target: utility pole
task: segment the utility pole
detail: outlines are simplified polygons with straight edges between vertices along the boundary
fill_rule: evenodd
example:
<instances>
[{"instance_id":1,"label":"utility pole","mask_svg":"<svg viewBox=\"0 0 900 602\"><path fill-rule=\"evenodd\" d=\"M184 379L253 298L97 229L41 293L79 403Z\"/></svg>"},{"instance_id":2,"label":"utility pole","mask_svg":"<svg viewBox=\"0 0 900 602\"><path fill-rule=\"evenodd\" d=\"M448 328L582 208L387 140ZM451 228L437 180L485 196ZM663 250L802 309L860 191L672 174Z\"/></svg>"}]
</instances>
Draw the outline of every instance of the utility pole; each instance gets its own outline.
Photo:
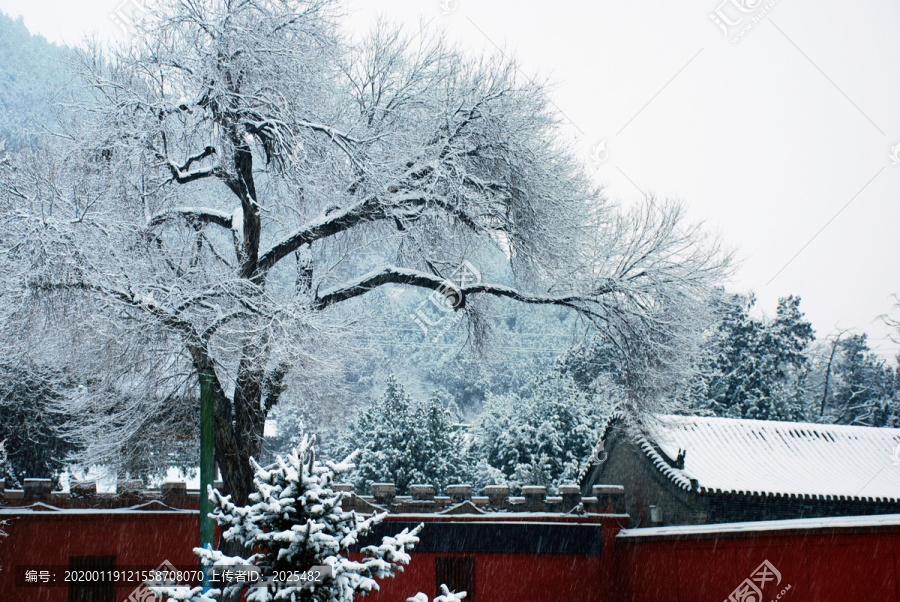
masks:
<instances>
[{"instance_id":1,"label":"utility pole","mask_svg":"<svg viewBox=\"0 0 900 602\"><path fill-rule=\"evenodd\" d=\"M214 413L215 395L214 391L215 373L212 368L207 368L200 373L201 405L201 419L200 481L199 539L201 548L212 549L214 532L213 521L209 516L212 509L208 494L208 490L213 483L215 477L214 444ZM201 565L204 576L203 583L204 588L209 588L209 579L206 575L206 567Z\"/></svg>"}]
</instances>

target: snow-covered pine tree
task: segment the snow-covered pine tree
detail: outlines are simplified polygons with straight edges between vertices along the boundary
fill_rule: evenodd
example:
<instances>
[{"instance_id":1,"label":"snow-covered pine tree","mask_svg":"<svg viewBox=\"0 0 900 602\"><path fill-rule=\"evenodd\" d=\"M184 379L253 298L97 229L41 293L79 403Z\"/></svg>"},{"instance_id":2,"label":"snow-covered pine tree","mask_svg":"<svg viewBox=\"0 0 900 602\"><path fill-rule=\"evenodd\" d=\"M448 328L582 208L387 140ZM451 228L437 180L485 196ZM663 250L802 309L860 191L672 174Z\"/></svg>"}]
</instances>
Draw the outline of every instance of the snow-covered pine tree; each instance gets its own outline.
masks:
<instances>
[{"instance_id":1,"label":"snow-covered pine tree","mask_svg":"<svg viewBox=\"0 0 900 602\"><path fill-rule=\"evenodd\" d=\"M870 349L866 333L838 337L832 344L832 361L825 363L825 370L829 372L828 386L823 385L820 395L819 420L830 423L870 426L892 426L897 423L897 416L900 412L895 397L895 373L892 367Z\"/></svg>"},{"instance_id":2,"label":"snow-covered pine tree","mask_svg":"<svg viewBox=\"0 0 900 602\"><path fill-rule=\"evenodd\" d=\"M6 474L0 474L0 478L6 477L7 485L11 487L25 478L51 478L55 486L65 465L64 459L71 453L77 451L77 447L61 429L66 417L57 411L57 405L66 389L72 387L66 373L46 368L21 356L14 361L0 363L0 439L4 440L8 463Z\"/></svg>"},{"instance_id":3,"label":"snow-covered pine tree","mask_svg":"<svg viewBox=\"0 0 900 602\"><path fill-rule=\"evenodd\" d=\"M410 531L406 529L394 537L385 536L380 544L362 547L363 559L349 560L348 550L376 524L382 521L386 514L377 514L365 519L342 509L341 502L345 494L332 489L336 478L352 470L352 457L340 463L316 461L309 437L304 437L287 457L279 456L274 464L264 468L253 462L255 470L254 489L247 506L238 506L214 489L209 492L214 505L213 517L222 529L222 538L227 541L236 540L247 549L256 551L246 558L230 557L217 550L194 549L206 565L256 565L266 577L276 571L305 571L316 565L329 565L334 574L323 583L270 581L267 586L248 588L246 584L233 585L203 593L202 588L157 588L158 592L172 600L200 602L237 598L236 594L245 590L247 602L265 602L279 600L295 602L352 602L355 596L380 589L375 579L391 577L411 560L408 552L418 540L417 534L422 526Z\"/></svg>"},{"instance_id":4,"label":"snow-covered pine tree","mask_svg":"<svg viewBox=\"0 0 900 602\"><path fill-rule=\"evenodd\" d=\"M701 377L705 383L692 383L692 388L699 394L705 394L706 398L690 404L700 414L709 413L736 418L797 421L803 419L802 399L805 373L809 364L808 349L814 338L813 328L799 309L800 298L793 296L779 299L776 315L772 320L761 320L750 315L755 302L754 294L725 296L716 301L721 318L717 332L710 337L708 353L711 360L703 367Z\"/></svg>"},{"instance_id":5,"label":"snow-covered pine tree","mask_svg":"<svg viewBox=\"0 0 900 602\"><path fill-rule=\"evenodd\" d=\"M6 441L0 441L0 479L5 479L5 486L8 488L15 488L19 487L18 481L8 457L6 449Z\"/></svg>"},{"instance_id":6,"label":"snow-covered pine tree","mask_svg":"<svg viewBox=\"0 0 900 602\"><path fill-rule=\"evenodd\" d=\"M445 408L438 394L434 394L427 402L418 408L419 423L421 427L425 483L432 484L436 491L446 491L446 486L460 481L467 473L465 466L463 443L460 436L454 429L451 409Z\"/></svg>"},{"instance_id":7,"label":"snow-covered pine tree","mask_svg":"<svg viewBox=\"0 0 900 602\"><path fill-rule=\"evenodd\" d=\"M587 391L577 386L572 374L555 371L545 375L538 375L523 391L521 395L489 396L477 427L473 455L477 463L475 470L475 487L493 484L507 484L516 495L524 485L546 485L553 492L558 485L576 480L583 462L589 457L600 438L607 418L623 395L623 389L602 375L593 384L594 391Z\"/></svg>"},{"instance_id":8,"label":"snow-covered pine tree","mask_svg":"<svg viewBox=\"0 0 900 602\"><path fill-rule=\"evenodd\" d=\"M462 439L453 429L451 411L445 408L437 394L424 404L415 403L395 377L391 376L388 380L384 397L362 413L350 429L343 446L344 452L360 449L360 466L354 474L353 481L358 491L366 491L373 482L390 482L396 485L398 493L407 494L411 484L432 484L439 493L451 482L464 480L468 476Z\"/></svg>"},{"instance_id":9,"label":"snow-covered pine tree","mask_svg":"<svg viewBox=\"0 0 900 602\"><path fill-rule=\"evenodd\" d=\"M366 490L374 482L392 482L396 484L400 493L405 494L410 484L423 482L424 476L412 463L418 456L412 452L419 446L416 440L420 435L414 424L413 401L394 376L389 376L383 398L361 413L356 423L352 426L344 443L344 452L360 449L360 463L354 474L353 481L358 491Z\"/></svg>"}]
</instances>

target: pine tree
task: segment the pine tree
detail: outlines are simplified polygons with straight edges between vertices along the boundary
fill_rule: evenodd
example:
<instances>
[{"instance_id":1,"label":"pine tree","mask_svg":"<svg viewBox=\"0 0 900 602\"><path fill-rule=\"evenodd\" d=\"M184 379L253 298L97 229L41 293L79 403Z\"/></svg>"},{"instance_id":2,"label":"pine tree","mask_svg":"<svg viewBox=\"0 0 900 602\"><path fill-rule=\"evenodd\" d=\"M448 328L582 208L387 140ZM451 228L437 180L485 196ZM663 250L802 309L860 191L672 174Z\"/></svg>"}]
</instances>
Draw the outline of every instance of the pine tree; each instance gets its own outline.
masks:
<instances>
[{"instance_id":1,"label":"pine tree","mask_svg":"<svg viewBox=\"0 0 900 602\"><path fill-rule=\"evenodd\" d=\"M367 490L373 482L393 482L398 488L398 492L406 494L410 484L422 482L425 476L413 465L413 450L419 446L417 440L419 435L414 426L413 401L397 380L392 375L388 380L385 394L381 400L361 413L356 424L351 428L344 447L344 451L360 450L360 463L353 476L358 490Z\"/></svg>"},{"instance_id":2,"label":"pine tree","mask_svg":"<svg viewBox=\"0 0 900 602\"><path fill-rule=\"evenodd\" d=\"M5 488L18 488L20 485L8 457L6 449L6 441L0 441L0 479L5 479Z\"/></svg>"},{"instance_id":3,"label":"pine tree","mask_svg":"<svg viewBox=\"0 0 900 602\"><path fill-rule=\"evenodd\" d=\"M703 413L747 419L796 421L804 418L802 403L804 378L809 362L807 350L814 337L812 326L805 319L799 308L800 298L792 296L780 299L775 318L767 322L750 315L756 298L752 295L735 295L718 301L721 321L717 330L709 340L707 354L708 360L702 368L701 382L690 383L694 395L705 395L706 399L692 405Z\"/></svg>"},{"instance_id":4,"label":"pine tree","mask_svg":"<svg viewBox=\"0 0 900 602\"><path fill-rule=\"evenodd\" d=\"M375 482L390 482L396 485L398 493L407 494L411 484L432 484L439 493L449 484L464 480L468 473L465 460L462 439L454 429L451 414L436 394L426 404L416 404L392 375L388 380L384 397L362 413L349 431L343 446L344 452L360 449L359 467L354 474L354 481L358 490L365 491Z\"/></svg>"},{"instance_id":5,"label":"pine tree","mask_svg":"<svg viewBox=\"0 0 900 602\"><path fill-rule=\"evenodd\" d=\"M852 334L834 341L833 354L827 368L830 372L828 380L829 388L822 391L821 419L831 423L871 426L891 426L897 422L898 412L897 401L894 396L895 371L890 367L869 348L866 334Z\"/></svg>"},{"instance_id":6,"label":"pine tree","mask_svg":"<svg viewBox=\"0 0 900 602\"><path fill-rule=\"evenodd\" d=\"M426 483L434 485L436 491L446 491L446 486L459 481L461 476L465 474L464 465L462 458L462 442L453 427L452 414L449 408L445 408L439 396L435 394L418 410L420 424L422 424L422 457L424 461L423 471Z\"/></svg>"},{"instance_id":7,"label":"pine tree","mask_svg":"<svg viewBox=\"0 0 900 602\"><path fill-rule=\"evenodd\" d=\"M267 586L249 588L245 585L233 585L203 593L201 588L154 588L161 594L176 600L200 602L236 598L236 593L246 590L247 602L265 602L275 600L330 602L352 602L355 596L380 589L375 579L391 577L411 560L408 552L418 541L417 535L422 525L411 531L405 529L394 537L385 536L380 544L362 548L363 559L350 561L347 550L385 517L384 512L365 519L340 508L344 494L332 490L335 479L353 469L351 458L339 463L316 461L310 440L305 436L287 458L279 456L274 465L264 468L255 463L254 493L250 495L248 506L238 506L214 489L210 489L210 498L215 507L212 515L222 530L222 538L227 541L236 540L253 553L246 558L228 557L218 550L194 549L206 565L253 565L260 568L263 577L270 576L276 571L306 571L314 566L329 565L334 573L322 583L269 581Z\"/></svg>"},{"instance_id":8,"label":"pine tree","mask_svg":"<svg viewBox=\"0 0 900 602\"><path fill-rule=\"evenodd\" d=\"M584 390L577 386L571 374L555 371L535 378L520 395L489 396L476 431L474 456L477 462L475 484L481 486L492 484L507 484L515 494L525 485L545 485L552 491L559 485L576 480L582 464L602 436L601 430L607 417L622 394L621 388L603 377L594 383L594 392Z\"/></svg>"},{"instance_id":9,"label":"pine tree","mask_svg":"<svg viewBox=\"0 0 900 602\"><path fill-rule=\"evenodd\" d=\"M65 375L32 363L18 362L15 366L5 362L0 365L0 439L5 440L5 451L8 455L9 468L13 474L0 474L0 478L6 476L8 485L26 478L50 478L57 482L66 457L78 447L59 431L67 417L55 411L55 404L62 398L61 390L71 389L72 384Z\"/></svg>"}]
</instances>

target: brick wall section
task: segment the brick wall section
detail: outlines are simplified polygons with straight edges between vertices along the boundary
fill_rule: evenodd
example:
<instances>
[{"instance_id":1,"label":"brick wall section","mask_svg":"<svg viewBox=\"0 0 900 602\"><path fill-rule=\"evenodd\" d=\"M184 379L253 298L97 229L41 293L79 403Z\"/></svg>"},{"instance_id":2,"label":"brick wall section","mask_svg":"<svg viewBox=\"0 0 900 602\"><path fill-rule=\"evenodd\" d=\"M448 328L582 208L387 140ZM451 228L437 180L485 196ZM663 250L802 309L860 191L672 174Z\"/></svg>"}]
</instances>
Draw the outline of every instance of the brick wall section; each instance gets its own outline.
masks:
<instances>
[{"instance_id":1,"label":"brick wall section","mask_svg":"<svg viewBox=\"0 0 900 602\"><path fill-rule=\"evenodd\" d=\"M708 500L680 488L657 470L642 451L628 439L627 435L615 430L604 442L608 455L606 461L593 467L586 476L582 492L589 491L595 482L623 485L625 496L625 511L630 517L629 527L641 527L652 526L649 505L656 505L662 509L663 524L702 524L708 522Z\"/></svg>"},{"instance_id":2,"label":"brick wall section","mask_svg":"<svg viewBox=\"0 0 900 602\"><path fill-rule=\"evenodd\" d=\"M0 495L0 507L12 507L29 506L36 503L40 503L62 509L117 509L158 502L174 509L199 510L199 491L188 491L182 495L164 494L157 490L132 491L126 494L114 494L108 493L81 495L73 495L61 492L53 492L49 495L31 496L22 495L22 491L6 490L6 495ZM165 509L160 507L155 509L160 510Z\"/></svg>"},{"instance_id":3,"label":"brick wall section","mask_svg":"<svg viewBox=\"0 0 900 602\"><path fill-rule=\"evenodd\" d=\"M412 496L395 496L396 487L389 483L377 483L372 485L372 495L358 495L350 485L337 484L334 489L350 493L341 506L346 510L354 510L361 513L386 512L393 514L445 513L452 514L478 514L488 512L516 512L568 514L625 514L624 491L621 487L600 485L588 489L592 495L582 496L577 485L561 485L558 496L547 496L545 486L527 486L523 488L523 496L509 496L509 488L505 486L490 486L485 488L485 495L477 496L472 495L472 486L467 484L448 486L448 496L435 495L431 485L411 485Z\"/></svg>"},{"instance_id":4,"label":"brick wall section","mask_svg":"<svg viewBox=\"0 0 900 602\"><path fill-rule=\"evenodd\" d=\"M452 485L447 488L449 495L435 495L432 485L412 485L413 496L395 496L396 487L389 483L373 484L371 495L358 495L349 484L334 484L334 490L349 493L341 505L346 509L366 513L387 511L392 514L446 513L455 514L476 514L494 511L566 514L624 514L624 491L619 487L598 486L590 489L591 495L582 497L578 485L560 485L558 496L548 496L544 486L526 486L521 497L510 496L507 486L493 486L485 488L485 495L472 495L473 487L468 484ZM70 493L50 491L48 487L34 487L23 490L0 489L0 508L25 507L37 504L60 509L116 509L131 508L150 511L163 511L168 509L199 510L199 491L187 490L183 482L165 483L158 489L144 489L139 482L130 482L117 493L97 493L95 488L74 487Z\"/></svg>"},{"instance_id":5,"label":"brick wall section","mask_svg":"<svg viewBox=\"0 0 900 602\"><path fill-rule=\"evenodd\" d=\"M640 536L619 533L627 517L621 514L580 516L509 512L465 516L392 513L385 521L437 523L559 523L582 527L596 537L596 525L602 525L602 546L597 553L564 554L488 553L462 549L449 552L413 551L410 567L396 578L382 581L382 590L371 597L371 602L403 602L418 590L432 595L436 584L435 566L439 558L466 556L474 560L476 602L617 602L687 602L697 600L723 600L764 561L770 562L782 575L781 587L792 586L781 602L868 600L900 602L900 525L896 521L870 525L803 528L796 525L754 531L702 533ZM197 513L165 511L123 512L112 510L63 512L15 509L4 500L8 537L0 541L0 600L27 600L31 602L66 602L70 598L66 587L16 588L11 580L17 565L67 564L72 556L116 556L116 566L158 565L164 558L178 566L196 566ZM47 501L87 504L90 499L50 494ZM128 496L95 496L94 502L109 504L134 500ZM124 602L133 595L134 587L117 587L116 602ZM643 492L666 493L652 489L653 475L647 472ZM763 600L774 599L779 589L772 584L765 589ZM610 466L628 467L626 455L617 460L611 453ZM397 498L389 505L393 511L405 506L406 500ZM487 508L489 496L476 496L481 507ZM677 517L679 499L667 507ZM356 495L349 503L369 503ZM526 503L525 498L510 505L515 508ZM728 507L739 509L741 500L735 501ZM435 498L433 509L441 507Z\"/></svg>"}]
</instances>

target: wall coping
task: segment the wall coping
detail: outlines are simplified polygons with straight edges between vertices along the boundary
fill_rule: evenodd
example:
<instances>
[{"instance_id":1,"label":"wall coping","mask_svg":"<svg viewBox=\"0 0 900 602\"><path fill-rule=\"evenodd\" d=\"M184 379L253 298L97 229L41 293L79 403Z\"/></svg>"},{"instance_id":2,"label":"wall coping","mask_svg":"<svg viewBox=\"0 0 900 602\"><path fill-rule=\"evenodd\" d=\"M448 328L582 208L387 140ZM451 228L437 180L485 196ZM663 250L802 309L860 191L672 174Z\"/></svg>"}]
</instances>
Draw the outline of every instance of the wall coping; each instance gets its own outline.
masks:
<instances>
[{"instance_id":1,"label":"wall coping","mask_svg":"<svg viewBox=\"0 0 900 602\"><path fill-rule=\"evenodd\" d=\"M887 514L840 517L828 517L763 521L755 521L662 527L652 527L624 529L617 534L617 538L624 540L635 540L649 538L659 538L664 539L693 537L752 534L764 532L784 532L856 529L864 530L890 528L900 529L900 514Z\"/></svg>"}]
</instances>

